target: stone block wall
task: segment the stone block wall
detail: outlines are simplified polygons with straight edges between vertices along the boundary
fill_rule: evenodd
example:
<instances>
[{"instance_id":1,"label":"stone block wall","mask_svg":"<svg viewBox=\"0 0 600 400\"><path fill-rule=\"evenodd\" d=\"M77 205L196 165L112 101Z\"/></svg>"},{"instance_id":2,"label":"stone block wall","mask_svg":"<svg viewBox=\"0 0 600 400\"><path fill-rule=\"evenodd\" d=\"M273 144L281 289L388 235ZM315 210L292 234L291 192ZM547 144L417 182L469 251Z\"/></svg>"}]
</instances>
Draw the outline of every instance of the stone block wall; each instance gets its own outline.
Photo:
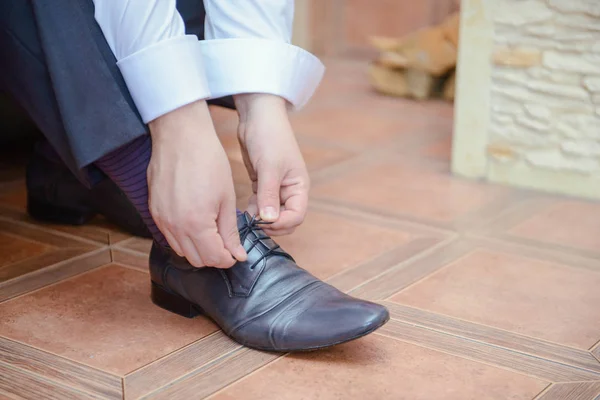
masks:
<instances>
[{"instance_id":1,"label":"stone block wall","mask_svg":"<svg viewBox=\"0 0 600 400\"><path fill-rule=\"evenodd\" d=\"M461 52L459 56L456 122L453 167L458 174L475 177L483 177L492 181L591 198L600 198L600 0L464 0L461 20ZM470 80L477 82L480 88L469 88Z\"/></svg>"}]
</instances>

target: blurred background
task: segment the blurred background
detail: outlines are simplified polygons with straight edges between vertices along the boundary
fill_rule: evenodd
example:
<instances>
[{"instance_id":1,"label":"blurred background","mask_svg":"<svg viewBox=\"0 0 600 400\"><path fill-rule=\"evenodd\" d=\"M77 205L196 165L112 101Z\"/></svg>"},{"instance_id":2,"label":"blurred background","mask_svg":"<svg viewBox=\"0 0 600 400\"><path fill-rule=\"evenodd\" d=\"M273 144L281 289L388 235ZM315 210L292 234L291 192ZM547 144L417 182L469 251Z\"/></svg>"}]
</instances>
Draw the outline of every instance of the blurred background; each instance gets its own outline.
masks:
<instances>
[{"instance_id":1,"label":"blurred background","mask_svg":"<svg viewBox=\"0 0 600 400\"><path fill-rule=\"evenodd\" d=\"M324 80L308 106L290 116L313 183L307 220L293 235L276 239L304 269L351 295L386 304L392 320L379 331L360 340L326 350L300 354L274 354L249 350L230 340L207 318L188 320L159 309L150 303L147 268L150 240L132 236L98 216L81 226L57 225L33 220L26 211L25 169L31 147L39 135L26 116L6 100L0 107L0 378L0 398L217 399L396 399L600 400L600 82L600 2L592 0L297 0L293 42L317 54L328 67ZM212 107L213 122L231 163L239 209L243 210L252 191L236 139L237 117L235 111Z\"/></svg>"}]
</instances>

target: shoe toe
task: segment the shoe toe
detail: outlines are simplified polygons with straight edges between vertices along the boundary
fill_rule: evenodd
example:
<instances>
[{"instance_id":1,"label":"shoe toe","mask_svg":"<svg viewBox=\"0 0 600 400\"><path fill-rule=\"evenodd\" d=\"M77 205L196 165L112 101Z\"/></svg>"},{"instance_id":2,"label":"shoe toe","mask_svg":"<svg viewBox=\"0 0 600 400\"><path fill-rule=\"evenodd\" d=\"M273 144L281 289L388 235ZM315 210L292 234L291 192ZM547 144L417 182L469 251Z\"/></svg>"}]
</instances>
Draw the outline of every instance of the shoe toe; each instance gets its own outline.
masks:
<instances>
[{"instance_id":1,"label":"shoe toe","mask_svg":"<svg viewBox=\"0 0 600 400\"><path fill-rule=\"evenodd\" d=\"M384 306L350 297L326 285L325 290L314 292L307 301L300 301L280 315L271 328L271 343L277 350L284 351L307 350L326 347L356 339L372 332L386 323L389 318L389 312Z\"/></svg>"}]
</instances>

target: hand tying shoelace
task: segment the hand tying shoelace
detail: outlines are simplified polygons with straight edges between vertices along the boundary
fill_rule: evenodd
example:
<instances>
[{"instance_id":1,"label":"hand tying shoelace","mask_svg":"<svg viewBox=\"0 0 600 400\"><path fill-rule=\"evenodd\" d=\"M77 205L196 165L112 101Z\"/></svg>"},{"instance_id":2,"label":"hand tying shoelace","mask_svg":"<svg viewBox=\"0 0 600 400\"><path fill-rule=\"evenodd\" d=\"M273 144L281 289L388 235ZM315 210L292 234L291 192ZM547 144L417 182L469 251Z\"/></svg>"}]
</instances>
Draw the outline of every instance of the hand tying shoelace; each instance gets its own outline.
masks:
<instances>
[{"instance_id":1,"label":"hand tying shoelace","mask_svg":"<svg viewBox=\"0 0 600 400\"><path fill-rule=\"evenodd\" d=\"M255 240L250 239L250 247L245 250L249 253L260 243L268 249L264 254L259 247L259 250L262 254L248 269L252 270L264 259L268 258L269 256L276 255L282 256L294 261L290 255L283 251L278 251L280 248L269 236L264 233L261 226L266 225L270 225L274 222L269 222L258 219L256 215L253 215L251 219L239 230L240 238L242 245L244 243L250 233L254 233ZM265 243L265 239L271 240L271 246ZM255 231L259 231L265 236L260 236L255 233Z\"/></svg>"},{"instance_id":2,"label":"hand tying shoelace","mask_svg":"<svg viewBox=\"0 0 600 400\"><path fill-rule=\"evenodd\" d=\"M190 318L202 314L208 316L229 336L243 345L261 350L282 352L312 350L342 343L367 335L382 326L389 318L389 312L381 305L351 297L317 278L301 267L261 229L269 224L247 213L237 215L237 225L241 241L248 252L248 259L228 269L208 268L195 268L169 249L162 248L155 243L151 252L150 265L152 284L152 299L157 305L173 312Z\"/></svg>"}]
</instances>

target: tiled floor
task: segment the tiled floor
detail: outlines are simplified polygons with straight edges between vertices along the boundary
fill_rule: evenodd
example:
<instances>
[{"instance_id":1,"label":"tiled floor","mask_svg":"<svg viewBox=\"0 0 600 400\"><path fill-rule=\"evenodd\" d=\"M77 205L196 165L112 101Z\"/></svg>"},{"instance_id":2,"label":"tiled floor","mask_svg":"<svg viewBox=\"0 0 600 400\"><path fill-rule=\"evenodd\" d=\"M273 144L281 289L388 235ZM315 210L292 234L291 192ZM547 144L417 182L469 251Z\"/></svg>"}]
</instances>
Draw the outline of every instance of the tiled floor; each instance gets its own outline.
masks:
<instances>
[{"instance_id":1,"label":"tiled floor","mask_svg":"<svg viewBox=\"0 0 600 400\"><path fill-rule=\"evenodd\" d=\"M243 348L224 336L214 324L203 318L187 320L153 306L150 301L146 258L150 242L130 237L100 219L85 227L40 225L26 217L22 167L0 172L0 398L57 399L102 398L195 399L457 399L592 400L600 397L600 204L493 186L451 177L449 167L452 121L452 105L440 102L419 103L381 97L369 92L362 64L331 61L328 75L311 106L292 118L314 182L309 217L296 234L279 241L304 267L343 290L388 305L393 319L378 332L364 339L323 351L292 355L263 353ZM241 207L250 191L235 137L235 114L215 109L215 119L231 160Z\"/></svg>"}]
</instances>

